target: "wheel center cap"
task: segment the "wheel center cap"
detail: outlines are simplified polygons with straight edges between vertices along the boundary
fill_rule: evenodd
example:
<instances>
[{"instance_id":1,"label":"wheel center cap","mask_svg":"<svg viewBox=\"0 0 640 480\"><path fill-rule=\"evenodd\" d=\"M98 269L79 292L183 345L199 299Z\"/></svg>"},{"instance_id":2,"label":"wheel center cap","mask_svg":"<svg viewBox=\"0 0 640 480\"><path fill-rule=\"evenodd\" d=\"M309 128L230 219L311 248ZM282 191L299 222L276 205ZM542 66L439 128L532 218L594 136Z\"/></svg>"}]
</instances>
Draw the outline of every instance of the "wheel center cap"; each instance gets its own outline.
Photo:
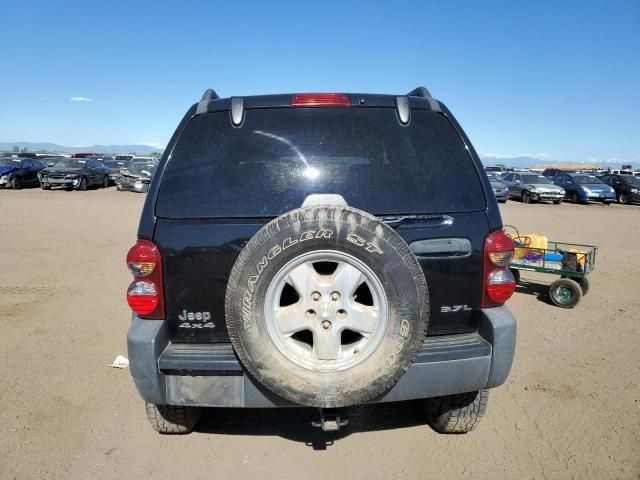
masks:
<instances>
[{"instance_id":1,"label":"wheel center cap","mask_svg":"<svg viewBox=\"0 0 640 480\"><path fill-rule=\"evenodd\" d=\"M335 315L334 308L332 304L328 302L322 302L319 306L318 311L318 315L321 320L333 320Z\"/></svg>"}]
</instances>

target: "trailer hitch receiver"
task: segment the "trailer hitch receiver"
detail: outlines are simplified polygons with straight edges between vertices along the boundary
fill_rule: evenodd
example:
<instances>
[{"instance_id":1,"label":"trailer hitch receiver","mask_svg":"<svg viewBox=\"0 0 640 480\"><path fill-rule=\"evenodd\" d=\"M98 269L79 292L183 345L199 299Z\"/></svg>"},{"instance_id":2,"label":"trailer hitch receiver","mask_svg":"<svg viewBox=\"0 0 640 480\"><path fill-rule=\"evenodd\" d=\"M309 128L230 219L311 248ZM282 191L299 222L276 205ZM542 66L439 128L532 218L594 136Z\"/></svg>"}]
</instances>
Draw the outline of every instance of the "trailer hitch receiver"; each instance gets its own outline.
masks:
<instances>
[{"instance_id":1,"label":"trailer hitch receiver","mask_svg":"<svg viewBox=\"0 0 640 480\"><path fill-rule=\"evenodd\" d=\"M317 428L321 428L325 432L335 432L340 430L340 428L345 426L348 424L348 420L344 419L341 419L339 412L329 409L320 409L320 421L312 421L312 426Z\"/></svg>"}]
</instances>

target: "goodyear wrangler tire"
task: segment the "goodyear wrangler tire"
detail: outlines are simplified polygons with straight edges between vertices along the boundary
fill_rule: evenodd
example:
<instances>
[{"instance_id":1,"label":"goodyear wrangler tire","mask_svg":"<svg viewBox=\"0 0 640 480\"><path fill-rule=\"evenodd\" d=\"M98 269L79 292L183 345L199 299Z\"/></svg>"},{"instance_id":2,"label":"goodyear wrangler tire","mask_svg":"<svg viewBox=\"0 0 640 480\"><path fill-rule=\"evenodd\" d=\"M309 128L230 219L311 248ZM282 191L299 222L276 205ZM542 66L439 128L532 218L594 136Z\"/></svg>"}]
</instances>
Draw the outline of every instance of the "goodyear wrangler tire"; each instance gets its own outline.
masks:
<instances>
[{"instance_id":1,"label":"goodyear wrangler tire","mask_svg":"<svg viewBox=\"0 0 640 480\"><path fill-rule=\"evenodd\" d=\"M410 366L425 338L429 313L429 298L426 280L418 261L402 238L386 225L367 213L349 207L315 206L292 211L277 218L262 228L242 250L232 270L226 292L225 309L228 332L236 353L247 370L257 381L278 395L297 404L327 408L363 403L382 394L391 387Z\"/></svg>"}]
</instances>

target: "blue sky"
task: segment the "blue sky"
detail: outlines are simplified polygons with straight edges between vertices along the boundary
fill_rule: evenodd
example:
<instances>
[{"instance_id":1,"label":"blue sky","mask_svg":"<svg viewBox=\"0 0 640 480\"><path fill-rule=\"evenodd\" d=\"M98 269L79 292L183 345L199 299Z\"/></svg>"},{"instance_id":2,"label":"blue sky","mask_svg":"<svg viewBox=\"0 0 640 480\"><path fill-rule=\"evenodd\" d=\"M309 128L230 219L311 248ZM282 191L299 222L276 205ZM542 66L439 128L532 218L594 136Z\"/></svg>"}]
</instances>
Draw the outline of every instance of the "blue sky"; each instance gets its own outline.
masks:
<instances>
[{"instance_id":1,"label":"blue sky","mask_svg":"<svg viewBox=\"0 0 640 480\"><path fill-rule=\"evenodd\" d=\"M573 161L616 159L640 163L640 0L595 2L345 2L139 2L133 1L1 2L0 15L3 19L0 46L0 141L43 141L72 145L147 143L164 145L187 108L209 87L213 87L221 96L310 91L403 93L423 84L453 111L479 152L499 156L533 155L543 158Z\"/></svg>"}]
</instances>

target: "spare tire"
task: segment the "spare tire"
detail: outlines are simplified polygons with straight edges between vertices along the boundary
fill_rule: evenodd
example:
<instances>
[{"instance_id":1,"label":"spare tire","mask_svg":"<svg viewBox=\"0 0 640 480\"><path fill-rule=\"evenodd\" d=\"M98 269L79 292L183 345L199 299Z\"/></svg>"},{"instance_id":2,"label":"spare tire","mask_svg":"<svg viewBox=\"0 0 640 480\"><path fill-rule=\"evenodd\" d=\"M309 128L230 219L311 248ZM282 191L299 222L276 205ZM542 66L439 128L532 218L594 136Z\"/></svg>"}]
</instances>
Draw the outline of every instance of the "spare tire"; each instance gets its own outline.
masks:
<instances>
[{"instance_id":1,"label":"spare tire","mask_svg":"<svg viewBox=\"0 0 640 480\"><path fill-rule=\"evenodd\" d=\"M411 365L426 336L429 313L429 299L427 285L422 268L404 240L392 229L371 215L353 208L333 206L315 206L291 211L266 224L242 250L232 270L226 292L225 309L228 332L237 355L252 377L279 396L297 404L327 408L359 404L381 395L392 386Z\"/></svg>"}]
</instances>

